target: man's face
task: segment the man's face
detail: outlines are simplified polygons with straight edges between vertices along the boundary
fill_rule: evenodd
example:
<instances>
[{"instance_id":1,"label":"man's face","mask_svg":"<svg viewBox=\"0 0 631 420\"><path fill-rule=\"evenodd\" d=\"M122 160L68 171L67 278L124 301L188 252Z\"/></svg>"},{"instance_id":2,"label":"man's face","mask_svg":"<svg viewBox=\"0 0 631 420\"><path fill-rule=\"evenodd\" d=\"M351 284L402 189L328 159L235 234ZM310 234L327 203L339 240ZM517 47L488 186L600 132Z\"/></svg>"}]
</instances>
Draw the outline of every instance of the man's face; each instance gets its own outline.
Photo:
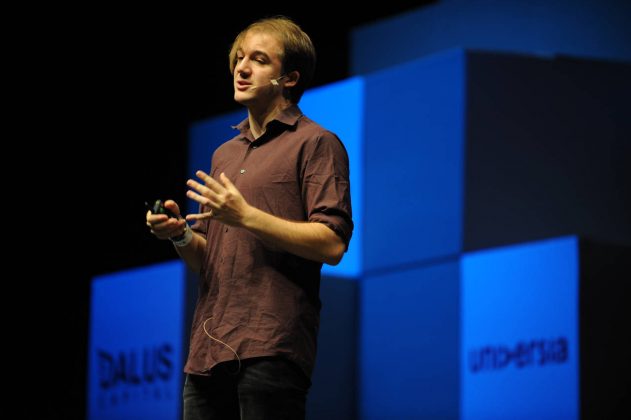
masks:
<instances>
[{"instance_id":1,"label":"man's face","mask_svg":"<svg viewBox=\"0 0 631 420\"><path fill-rule=\"evenodd\" d=\"M283 51L281 44L274 36L256 31L250 31L246 35L236 55L236 63L234 71L234 100L243 105L263 104L282 99L282 87L273 85L272 80L280 77L282 68L281 56Z\"/></svg>"}]
</instances>

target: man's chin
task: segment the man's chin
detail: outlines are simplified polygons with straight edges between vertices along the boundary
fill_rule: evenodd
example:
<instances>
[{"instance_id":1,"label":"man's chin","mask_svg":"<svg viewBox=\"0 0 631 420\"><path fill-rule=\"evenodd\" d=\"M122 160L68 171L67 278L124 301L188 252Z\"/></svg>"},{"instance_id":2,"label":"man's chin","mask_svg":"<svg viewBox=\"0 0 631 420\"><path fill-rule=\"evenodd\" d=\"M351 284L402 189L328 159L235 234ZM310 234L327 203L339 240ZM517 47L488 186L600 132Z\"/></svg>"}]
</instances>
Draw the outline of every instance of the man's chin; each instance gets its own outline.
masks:
<instances>
[{"instance_id":1,"label":"man's chin","mask_svg":"<svg viewBox=\"0 0 631 420\"><path fill-rule=\"evenodd\" d=\"M234 98L235 102L236 102L242 105L246 105L251 102L252 98L250 95L245 95L242 93L235 93Z\"/></svg>"}]
</instances>

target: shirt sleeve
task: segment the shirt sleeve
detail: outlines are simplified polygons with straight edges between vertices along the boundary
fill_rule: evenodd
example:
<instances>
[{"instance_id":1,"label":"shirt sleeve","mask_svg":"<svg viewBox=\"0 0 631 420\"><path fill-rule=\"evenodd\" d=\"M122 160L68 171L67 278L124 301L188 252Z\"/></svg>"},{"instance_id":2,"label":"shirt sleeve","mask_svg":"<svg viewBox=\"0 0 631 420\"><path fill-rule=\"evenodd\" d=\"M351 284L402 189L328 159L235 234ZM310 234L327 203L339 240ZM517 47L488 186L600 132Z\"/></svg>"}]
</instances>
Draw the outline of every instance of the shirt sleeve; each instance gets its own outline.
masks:
<instances>
[{"instance_id":1,"label":"shirt sleeve","mask_svg":"<svg viewBox=\"0 0 631 420\"><path fill-rule=\"evenodd\" d=\"M335 232L344 242L347 248L351 238L353 229L352 213L350 192L349 163L347 152L342 143L336 135L328 131L324 131L315 142L312 151L308 155L304 163L304 173L302 190L303 200L308 221L323 223Z\"/></svg>"}]
</instances>

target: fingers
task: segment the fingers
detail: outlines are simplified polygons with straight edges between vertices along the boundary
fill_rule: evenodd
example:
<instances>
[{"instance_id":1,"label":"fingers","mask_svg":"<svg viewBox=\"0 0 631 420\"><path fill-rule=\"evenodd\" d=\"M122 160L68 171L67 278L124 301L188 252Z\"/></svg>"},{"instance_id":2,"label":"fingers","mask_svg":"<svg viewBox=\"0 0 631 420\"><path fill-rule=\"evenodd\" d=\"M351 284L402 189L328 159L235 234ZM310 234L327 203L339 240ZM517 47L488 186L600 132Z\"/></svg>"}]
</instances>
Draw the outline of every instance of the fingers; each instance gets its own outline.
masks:
<instances>
[{"instance_id":1,"label":"fingers","mask_svg":"<svg viewBox=\"0 0 631 420\"><path fill-rule=\"evenodd\" d=\"M222 185L206 173L198 169L195 174L205 183L203 184L192 179L187 180L187 186L196 191L187 191L187 197L206 207L218 210L225 204L227 196L230 196L230 190L236 189L232 183L228 179L223 172L221 175L221 180L224 185ZM204 218L208 218L208 216L204 216Z\"/></svg>"},{"instance_id":2,"label":"fingers","mask_svg":"<svg viewBox=\"0 0 631 420\"><path fill-rule=\"evenodd\" d=\"M166 208L179 218L181 217L181 215L179 207L175 201L169 199L164 202L164 207Z\"/></svg>"},{"instance_id":3,"label":"fingers","mask_svg":"<svg viewBox=\"0 0 631 420\"><path fill-rule=\"evenodd\" d=\"M186 192L187 197L197 202L203 206L210 208L214 208L216 209L220 207L222 202L216 194L212 193L208 193L207 192L208 196L204 196L197 193L191 190Z\"/></svg>"},{"instance_id":4,"label":"fingers","mask_svg":"<svg viewBox=\"0 0 631 420\"><path fill-rule=\"evenodd\" d=\"M199 169L195 174L204 182L206 187L215 193L220 194L224 192L225 188L209 175Z\"/></svg>"},{"instance_id":5,"label":"fingers","mask_svg":"<svg viewBox=\"0 0 631 420\"><path fill-rule=\"evenodd\" d=\"M186 222L184 219L179 219L169 218L165 215L153 215L148 217L146 225L150 228L151 233L160 239L166 239L181 234Z\"/></svg>"},{"instance_id":6,"label":"fingers","mask_svg":"<svg viewBox=\"0 0 631 420\"><path fill-rule=\"evenodd\" d=\"M169 218L167 215L161 214L154 214L148 211L146 217L147 226L151 226L162 222L166 222Z\"/></svg>"},{"instance_id":7,"label":"fingers","mask_svg":"<svg viewBox=\"0 0 631 420\"><path fill-rule=\"evenodd\" d=\"M234 208L238 209L239 199L243 200L238 190L222 171L218 181L199 169L195 174L202 182L191 179L187 180L187 186L192 189L186 192L187 197L199 203L207 212L186 215L185 219L179 218L170 218L164 214L153 214L148 210L146 214L146 224L154 235L161 239L166 239L179 234L185 223L217 218L225 224L236 218L230 213L235 213ZM177 216L181 217L179 206L172 200L168 200L163 204L166 208Z\"/></svg>"},{"instance_id":8,"label":"fingers","mask_svg":"<svg viewBox=\"0 0 631 420\"><path fill-rule=\"evenodd\" d=\"M242 217L242 212L245 202L240 192L236 187L223 172L219 176L219 181L215 180L209 175L202 171L196 171L196 174L204 184L190 178L187 182L187 186L192 189L186 192L187 197L195 201L201 205L203 209L210 211L186 216L186 220L191 221L204 220L212 218L227 224L236 225Z\"/></svg>"},{"instance_id":9,"label":"fingers","mask_svg":"<svg viewBox=\"0 0 631 420\"><path fill-rule=\"evenodd\" d=\"M213 212L211 209L209 212L194 214L190 214L186 216L186 221L188 222L192 222L204 220L209 219L213 217Z\"/></svg>"},{"instance_id":10,"label":"fingers","mask_svg":"<svg viewBox=\"0 0 631 420\"><path fill-rule=\"evenodd\" d=\"M225 174L223 171L220 175L220 179L224 185L226 189L231 190L236 189L236 187L234 185Z\"/></svg>"},{"instance_id":11,"label":"fingers","mask_svg":"<svg viewBox=\"0 0 631 420\"><path fill-rule=\"evenodd\" d=\"M226 189L222 187L218 182L209 177L210 181L206 181L205 185L191 179L187 180L187 186L197 191L198 192L190 191L195 195L189 195L187 191L187 196L192 199L193 199L201 204L206 205L207 204L203 198L208 200L213 203L217 203L221 201L220 197L226 193Z\"/></svg>"}]
</instances>

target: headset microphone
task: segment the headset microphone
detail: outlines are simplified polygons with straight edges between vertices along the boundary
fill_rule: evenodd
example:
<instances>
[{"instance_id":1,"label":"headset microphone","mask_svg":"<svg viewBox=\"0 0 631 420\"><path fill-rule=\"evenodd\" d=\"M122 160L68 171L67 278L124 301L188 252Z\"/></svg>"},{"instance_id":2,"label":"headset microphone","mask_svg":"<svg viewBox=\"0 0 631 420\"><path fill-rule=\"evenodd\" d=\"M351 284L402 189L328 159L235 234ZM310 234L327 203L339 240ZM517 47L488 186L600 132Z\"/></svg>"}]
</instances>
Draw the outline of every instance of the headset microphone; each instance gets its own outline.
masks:
<instances>
[{"instance_id":1,"label":"headset microphone","mask_svg":"<svg viewBox=\"0 0 631 420\"><path fill-rule=\"evenodd\" d=\"M271 79L271 84L275 86L277 86L279 85L279 81L283 79L288 77L287 75L283 75L275 79Z\"/></svg>"},{"instance_id":2,"label":"headset microphone","mask_svg":"<svg viewBox=\"0 0 631 420\"><path fill-rule=\"evenodd\" d=\"M271 85L275 86L279 86L279 81L285 78L289 78L288 77L287 75L283 75L279 77L274 79L270 79L270 81ZM251 90L257 89L262 87L265 86L269 86L266 84L262 85L252 85L248 88Z\"/></svg>"}]
</instances>

